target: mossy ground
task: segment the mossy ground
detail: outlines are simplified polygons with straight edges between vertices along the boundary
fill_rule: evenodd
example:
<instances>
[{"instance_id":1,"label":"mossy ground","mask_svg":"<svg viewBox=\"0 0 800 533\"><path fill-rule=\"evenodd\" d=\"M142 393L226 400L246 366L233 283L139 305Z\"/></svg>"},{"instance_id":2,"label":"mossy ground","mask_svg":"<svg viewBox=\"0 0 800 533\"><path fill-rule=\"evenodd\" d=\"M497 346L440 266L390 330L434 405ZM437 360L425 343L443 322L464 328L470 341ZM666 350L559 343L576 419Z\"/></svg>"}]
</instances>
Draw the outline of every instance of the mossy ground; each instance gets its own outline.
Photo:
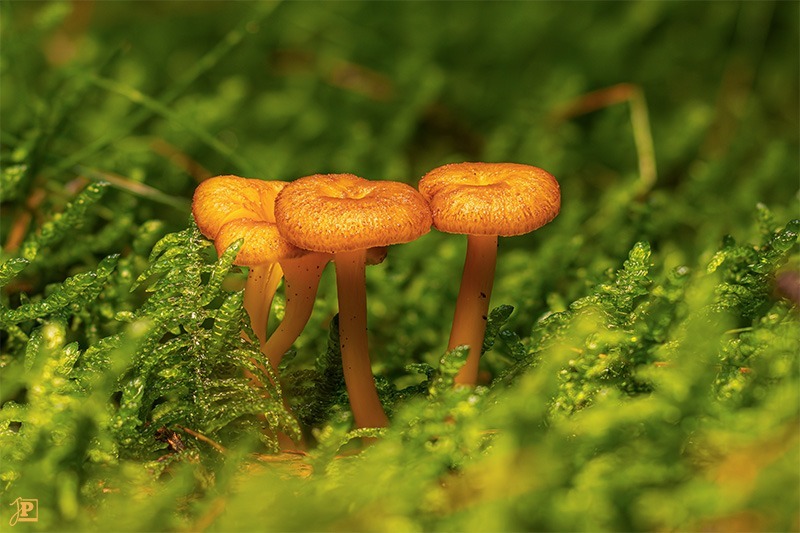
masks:
<instances>
[{"instance_id":1,"label":"mossy ground","mask_svg":"<svg viewBox=\"0 0 800 533\"><path fill-rule=\"evenodd\" d=\"M376 531L671 530L800 530L800 338L797 237L800 217L798 145L798 4L786 2L641 3L83 2L7 2L0 4L1 189L0 336L0 517L4 528L45 530ZM219 258L192 225L188 204L198 181L218 173L287 180L314 173L341 172L414 183L433 166L462 160L511 161L543 166L561 181L564 209L554 222L530 235L502 240L480 388L454 391L452 380L464 353L444 354L465 248L464 238L433 232L410 244L393 247L386 262L367 271L373 369L392 424L365 450L352 426L337 357L333 271L326 271L311 321L281 371L282 387L265 400L240 374L258 350L238 336L248 326L242 307L242 270L232 265L235 249ZM306 454L280 454L265 427L305 435ZM38 521L12 524L16 498L38 499ZM284 311L278 298L273 323Z\"/></svg>"}]
</instances>

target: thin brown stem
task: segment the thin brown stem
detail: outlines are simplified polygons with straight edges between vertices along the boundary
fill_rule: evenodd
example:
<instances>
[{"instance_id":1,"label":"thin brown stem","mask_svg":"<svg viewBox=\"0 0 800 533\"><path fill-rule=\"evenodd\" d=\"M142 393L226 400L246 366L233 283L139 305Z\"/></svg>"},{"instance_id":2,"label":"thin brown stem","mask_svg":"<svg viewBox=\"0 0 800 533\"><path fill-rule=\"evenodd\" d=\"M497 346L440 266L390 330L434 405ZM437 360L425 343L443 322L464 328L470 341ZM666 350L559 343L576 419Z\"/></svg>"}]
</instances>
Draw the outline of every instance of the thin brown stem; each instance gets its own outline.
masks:
<instances>
[{"instance_id":1,"label":"thin brown stem","mask_svg":"<svg viewBox=\"0 0 800 533\"><path fill-rule=\"evenodd\" d=\"M244 306L250 317L252 328L261 346L266 340L267 329L269 313L274 295L282 276L282 268L276 263L269 263L250 267L245 289Z\"/></svg>"},{"instance_id":2,"label":"thin brown stem","mask_svg":"<svg viewBox=\"0 0 800 533\"><path fill-rule=\"evenodd\" d=\"M27 234L29 226L34 217L34 213L45 198L47 192L42 188L36 186L26 200L24 208L20 209L10 226L10 230L4 247L5 251L11 253L16 251L24 241Z\"/></svg>"},{"instance_id":3,"label":"thin brown stem","mask_svg":"<svg viewBox=\"0 0 800 533\"><path fill-rule=\"evenodd\" d=\"M280 261L285 280L286 304L284 319L262 347L262 351L276 370L285 353L297 339L306 325L312 313L321 275L326 265L332 259L329 254L311 253L296 259Z\"/></svg>"},{"instance_id":4,"label":"thin brown stem","mask_svg":"<svg viewBox=\"0 0 800 533\"><path fill-rule=\"evenodd\" d=\"M616 85L585 94L555 113L554 118L558 120L565 120L596 111L620 103L628 102L630 109L630 119L637 155L640 178L640 194L647 194L656 183L657 175L654 146L647 105L642 87L627 83L621 83Z\"/></svg>"},{"instance_id":5,"label":"thin brown stem","mask_svg":"<svg viewBox=\"0 0 800 533\"><path fill-rule=\"evenodd\" d=\"M181 430L199 440L205 442L215 449L218 452L222 454L227 454L227 449L223 446L204 435L189 428L183 426L177 425L175 426Z\"/></svg>"},{"instance_id":6,"label":"thin brown stem","mask_svg":"<svg viewBox=\"0 0 800 533\"><path fill-rule=\"evenodd\" d=\"M469 385L476 385L480 358L488 315L488 310L493 284L497 250L497 236L468 235L467 253L448 346L448 350L467 344L470 348L467 360L455 378L456 384Z\"/></svg>"},{"instance_id":7,"label":"thin brown stem","mask_svg":"<svg viewBox=\"0 0 800 533\"><path fill-rule=\"evenodd\" d=\"M377 392L368 354L365 273L366 249L352 252L342 252L335 255L339 309L339 325L342 360L345 381L355 421L357 427L384 427L388 425L388 419L381 405Z\"/></svg>"}]
</instances>

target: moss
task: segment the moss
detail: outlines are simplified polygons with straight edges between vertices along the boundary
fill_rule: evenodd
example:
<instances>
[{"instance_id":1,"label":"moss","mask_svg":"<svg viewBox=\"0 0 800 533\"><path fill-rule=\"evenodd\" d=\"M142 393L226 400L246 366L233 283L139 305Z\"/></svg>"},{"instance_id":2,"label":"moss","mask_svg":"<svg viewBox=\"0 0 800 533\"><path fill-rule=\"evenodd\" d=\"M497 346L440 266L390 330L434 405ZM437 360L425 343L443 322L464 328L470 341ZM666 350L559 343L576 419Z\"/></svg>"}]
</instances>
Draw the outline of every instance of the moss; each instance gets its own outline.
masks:
<instances>
[{"instance_id":1,"label":"moss","mask_svg":"<svg viewBox=\"0 0 800 533\"><path fill-rule=\"evenodd\" d=\"M7 3L0 4L0 161L0 290L0 507L10 521L16 497L39 499L37 530L383 531L684 530L797 530L800 381L800 326L795 275L798 268L798 67L796 3L470 3L382 4L380 10L368 3ZM451 387L465 350L445 351L464 253L464 239L436 232L390 250L386 261L367 270L371 353L379 394L392 423L388 429L354 431L339 361L333 272L324 273L312 319L274 381L251 361L260 356L242 306L243 270L232 265L238 243L219 256L189 221L189 200L199 180L218 173L287 180L318 172L345 172L412 183L436 165L463 160L512 161L544 167L561 181L564 210L548 227L501 243L478 388ZM279 451L278 434L304 435L305 453ZM260 391L249 385L244 369L267 385Z\"/></svg>"}]
</instances>

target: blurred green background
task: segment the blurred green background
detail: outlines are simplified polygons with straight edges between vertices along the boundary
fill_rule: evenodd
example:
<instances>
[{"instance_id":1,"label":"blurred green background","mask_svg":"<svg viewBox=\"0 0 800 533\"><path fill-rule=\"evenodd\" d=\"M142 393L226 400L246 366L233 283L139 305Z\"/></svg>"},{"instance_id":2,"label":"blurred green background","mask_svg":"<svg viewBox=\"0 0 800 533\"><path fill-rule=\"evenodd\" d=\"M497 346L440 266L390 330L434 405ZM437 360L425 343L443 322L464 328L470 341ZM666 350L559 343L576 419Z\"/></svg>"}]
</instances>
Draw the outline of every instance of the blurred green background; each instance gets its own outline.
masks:
<instances>
[{"instance_id":1,"label":"blurred green background","mask_svg":"<svg viewBox=\"0 0 800 533\"><path fill-rule=\"evenodd\" d=\"M15 324L2 334L4 381L16 403L34 402L9 384L33 352L13 339L37 338L48 324L65 320L64 344L74 341L83 358L100 339L127 331L119 313L134 313L149 296L142 290L129 292L131 280L144 271L153 238L188 227L193 189L208 176L227 174L289 181L308 174L341 172L412 183L436 166L455 161L510 161L543 167L562 184L562 212L554 222L530 235L502 240L492 305L509 304L516 308L484 361L484 388L472 396L435 390L424 399L404 391L422 382L407 364L434 371L443 353L466 242L434 231L409 245L393 247L386 264L368 270L372 364L394 416L393 430L360 461L334 459L348 424L344 408L304 428L318 446L308 459L316 474L308 480L250 464L247 444L224 464L208 444L183 437L197 457L180 456L169 476L150 476L143 466L177 450L163 442L146 453L113 436L102 417L84 409L21 423L17 413L4 415L3 437L22 454L2 472L5 504L25 490L48 502L41 529L93 529L113 523L126 530L779 530L798 530L798 381L796 300L774 280L798 268L796 230L777 231L800 214L800 3L782 2L101 2L0 2L0 238L4 260L25 255L87 184L107 180L111 188L68 233L41 245L24 274L3 289L3 310L41 301L69 276L93 271L105 255L122 253L123 262L95 304ZM296 345L295 369L311 369L325 349L336 300L331 271L325 274L312 321ZM43 444L76 428L94 427L56 453ZM152 406L142 405L137 430L153 441ZM287 378L287 396L296 409L303 405L301 378ZM93 451L97 440L114 448L113 460ZM40 428L34 439L15 424ZM120 395L111 380L97 389ZM710 308L722 314L705 323ZM35 390L32 376L20 390Z\"/></svg>"},{"instance_id":2,"label":"blurred green background","mask_svg":"<svg viewBox=\"0 0 800 533\"><path fill-rule=\"evenodd\" d=\"M10 160L37 164L51 178L66 180L78 164L145 182L169 195L188 197L199 177L227 173L287 180L317 172L352 172L371 178L414 182L431 167L453 160L511 160L541 165L559 177L572 203L596 201L603 191L637 177L637 159L629 112L624 102L566 119L561 115L588 93L623 83L635 84L645 96L652 127L659 189L714 193L733 202L782 203L796 191L795 174L773 184L755 179L760 165L796 156L798 103L797 4L784 2L638 3L483 2L443 3L290 2L281 4L244 2L96 2L52 3L5 2L3 6L3 146L17 145ZM726 173L730 190L703 190L711 172ZM733 222L722 212L705 219L726 231ZM723 155L729 162L725 169L706 168ZM39 160L24 152L25 147L40 149Z\"/></svg>"},{"instance_id":3,"label":"blurred green background","mask_svg":"<svg viewBox=\"0 0 800 533\"><path fill-rule=\"evenodd\" d=\"M185 227L192 190L205 177L221 174L287 180L314 173L349 172L372 179L392 179L414 184L429 169L454 160L509 161L538 165L555 175L562 185L563 211L556 221L533 235L505 240L500 246L542 254L552 267L552 277L531 276L521 293L514 276L531 258L525 255L502 257L494 302L523 301L523 325L546 310L542 299L550 294L553 311L564 307L621 262L635 241L645 240L662 253L666 268L690 264L729 233L750 241L756 203L765 203L780 222L798 215L798 4L791 2L567 2L370 3L366 2L61 2L47 3L5 2L2 8L2 140L4 165L21 175L4 193L0 239L12 253L32 226L25 201L36 203L35 213L59 210L87 180L110 179L125 198L104 200L107 206L87 232L97 232L120 212L132 220L84 261L93 265L97 253L118 252L120 242L131 238L135 224L158 218L171 230ZM432 233L412 250L397 251L422 261L431 249L440 249L451 270L459 271L463 243ZM448 300L457 288L443 286Z\"/></svg>"},{"instance_id":4,"label":"blurred green background","mask_svg":"<svg viewBox=\"0 0 800 533\"><path fill-rule=\"evenodd\" d=\"M13 250L27 230L21 205L28 198L42 211L59 210L88 179L109 179L127 195L124 211L136 223L156 218L173 230L185 226L192 189L206 176L224 174L287 180L314 173L350 172L372 179L390 179L413 183L434 166L461 160L512 161L541 166L559 178L564 197L561 217L535 235L505 241L503 247L528 249L542 242L563 268L558 284L566 303L580 294L575 277L594 280L608 268L616 267L635 241L648 240L670 266L689 263L728 233L743 237L759 201L770 207L779 221L798 214L798 5L792 2L632 2L467 2L461 3L255 2L4 2L2 9L2 143L4 163L22 174L13 187L6 187L0 237ZM444 247L439 235L431 235L417 249ZM96 223L95 230L114 215L111 208ZM506 289L500 280L496 301L503 301ZM118 251L118 242L110 241L104 252Z\"/></svg>"}]
</instances>

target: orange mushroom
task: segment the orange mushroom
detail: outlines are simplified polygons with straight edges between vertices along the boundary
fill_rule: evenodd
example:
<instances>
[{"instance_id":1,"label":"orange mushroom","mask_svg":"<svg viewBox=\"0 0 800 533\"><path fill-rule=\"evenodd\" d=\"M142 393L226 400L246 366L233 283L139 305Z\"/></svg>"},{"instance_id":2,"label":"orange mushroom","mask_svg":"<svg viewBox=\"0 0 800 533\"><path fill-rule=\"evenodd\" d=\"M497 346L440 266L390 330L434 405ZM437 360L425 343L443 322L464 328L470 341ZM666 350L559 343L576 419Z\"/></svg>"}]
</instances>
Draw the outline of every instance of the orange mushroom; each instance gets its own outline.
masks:
<instances>
[{"instance_id":1,"label":"orange mushroom","mask_svg":"<svg viewBox=\"0 0 800 533\"><path fill-rule=\"evenodd\" d=\"M220 254L238 238L247 237L234 262L241 266L249 266L249 271L245 289L244 305L250 317L253 330L262 345L266 342L267 324L271 303L283 273L277 260L301 256L307 252L293 246L280 237L274 225L274 200L280 190L285 186L285 182L248 179L230 175L212 177L202 182L195 191L192 206L193 216L202 234L213 241Z\"/></svg>"},{"instance_id":2,"label":"orange mushroom","mask_svg":"<svg viewBox=\"0 0 800 533\"><path fill-rule=\"evenodd\" d=\"M466 234L468 242L465 263L448 346L448 350L464 345L470 346L468 359L455 378L456 384L471 385L476 384L496 263L498 236L512 236L530 232L548 223L556 217L560 209L560 188L554 177L540 168L515 163L458 163L441 166L427 173L418 184L419 191L430 203L434 227L443 232Z\"/></svg>"},{"instance_id":3,"label":"orange mushroom","mask_svg":"<svg viewBox=\"0 0 800 533\"><path fill-rule=\"evenodd\" d=\"M365 269L368 249L411 241L428 232L431 224L430 210L424 199L416 190L405 184L387 181L370 181L350 174L311 175L290 183L277 196L275 204L275 218L278 229L287 240L296 246L317 252L333 254L336 269L339 310L340 343L345 381L356 425L360 427L384 427L389 422L379 400L369 360L367 335Z\"/></svg>"},{"instance_id":4,"label":"orange mushroom","mask_svg":"<svg viewBox=\"0 0 800 533\"><path fill-rule=\"evenodd\" d=\"M202 234L213 240L219 253L239 239L244 237L244 243L237 256L234 264L251 267L245 289L244 303L263 353L276 369L283 355L302 332L311 314L321 274L326 264L331 259L330 255L310 252L294 246L281 237L275 225L274 212L275 198L286 182L242 178L234 176L219 176L203 181L194 193L193 214ZM270 307L281 277L285 277L286 300L286 312L283 320L271 337L267 338L267 325Z\"/></svg>"}]
</instances>

